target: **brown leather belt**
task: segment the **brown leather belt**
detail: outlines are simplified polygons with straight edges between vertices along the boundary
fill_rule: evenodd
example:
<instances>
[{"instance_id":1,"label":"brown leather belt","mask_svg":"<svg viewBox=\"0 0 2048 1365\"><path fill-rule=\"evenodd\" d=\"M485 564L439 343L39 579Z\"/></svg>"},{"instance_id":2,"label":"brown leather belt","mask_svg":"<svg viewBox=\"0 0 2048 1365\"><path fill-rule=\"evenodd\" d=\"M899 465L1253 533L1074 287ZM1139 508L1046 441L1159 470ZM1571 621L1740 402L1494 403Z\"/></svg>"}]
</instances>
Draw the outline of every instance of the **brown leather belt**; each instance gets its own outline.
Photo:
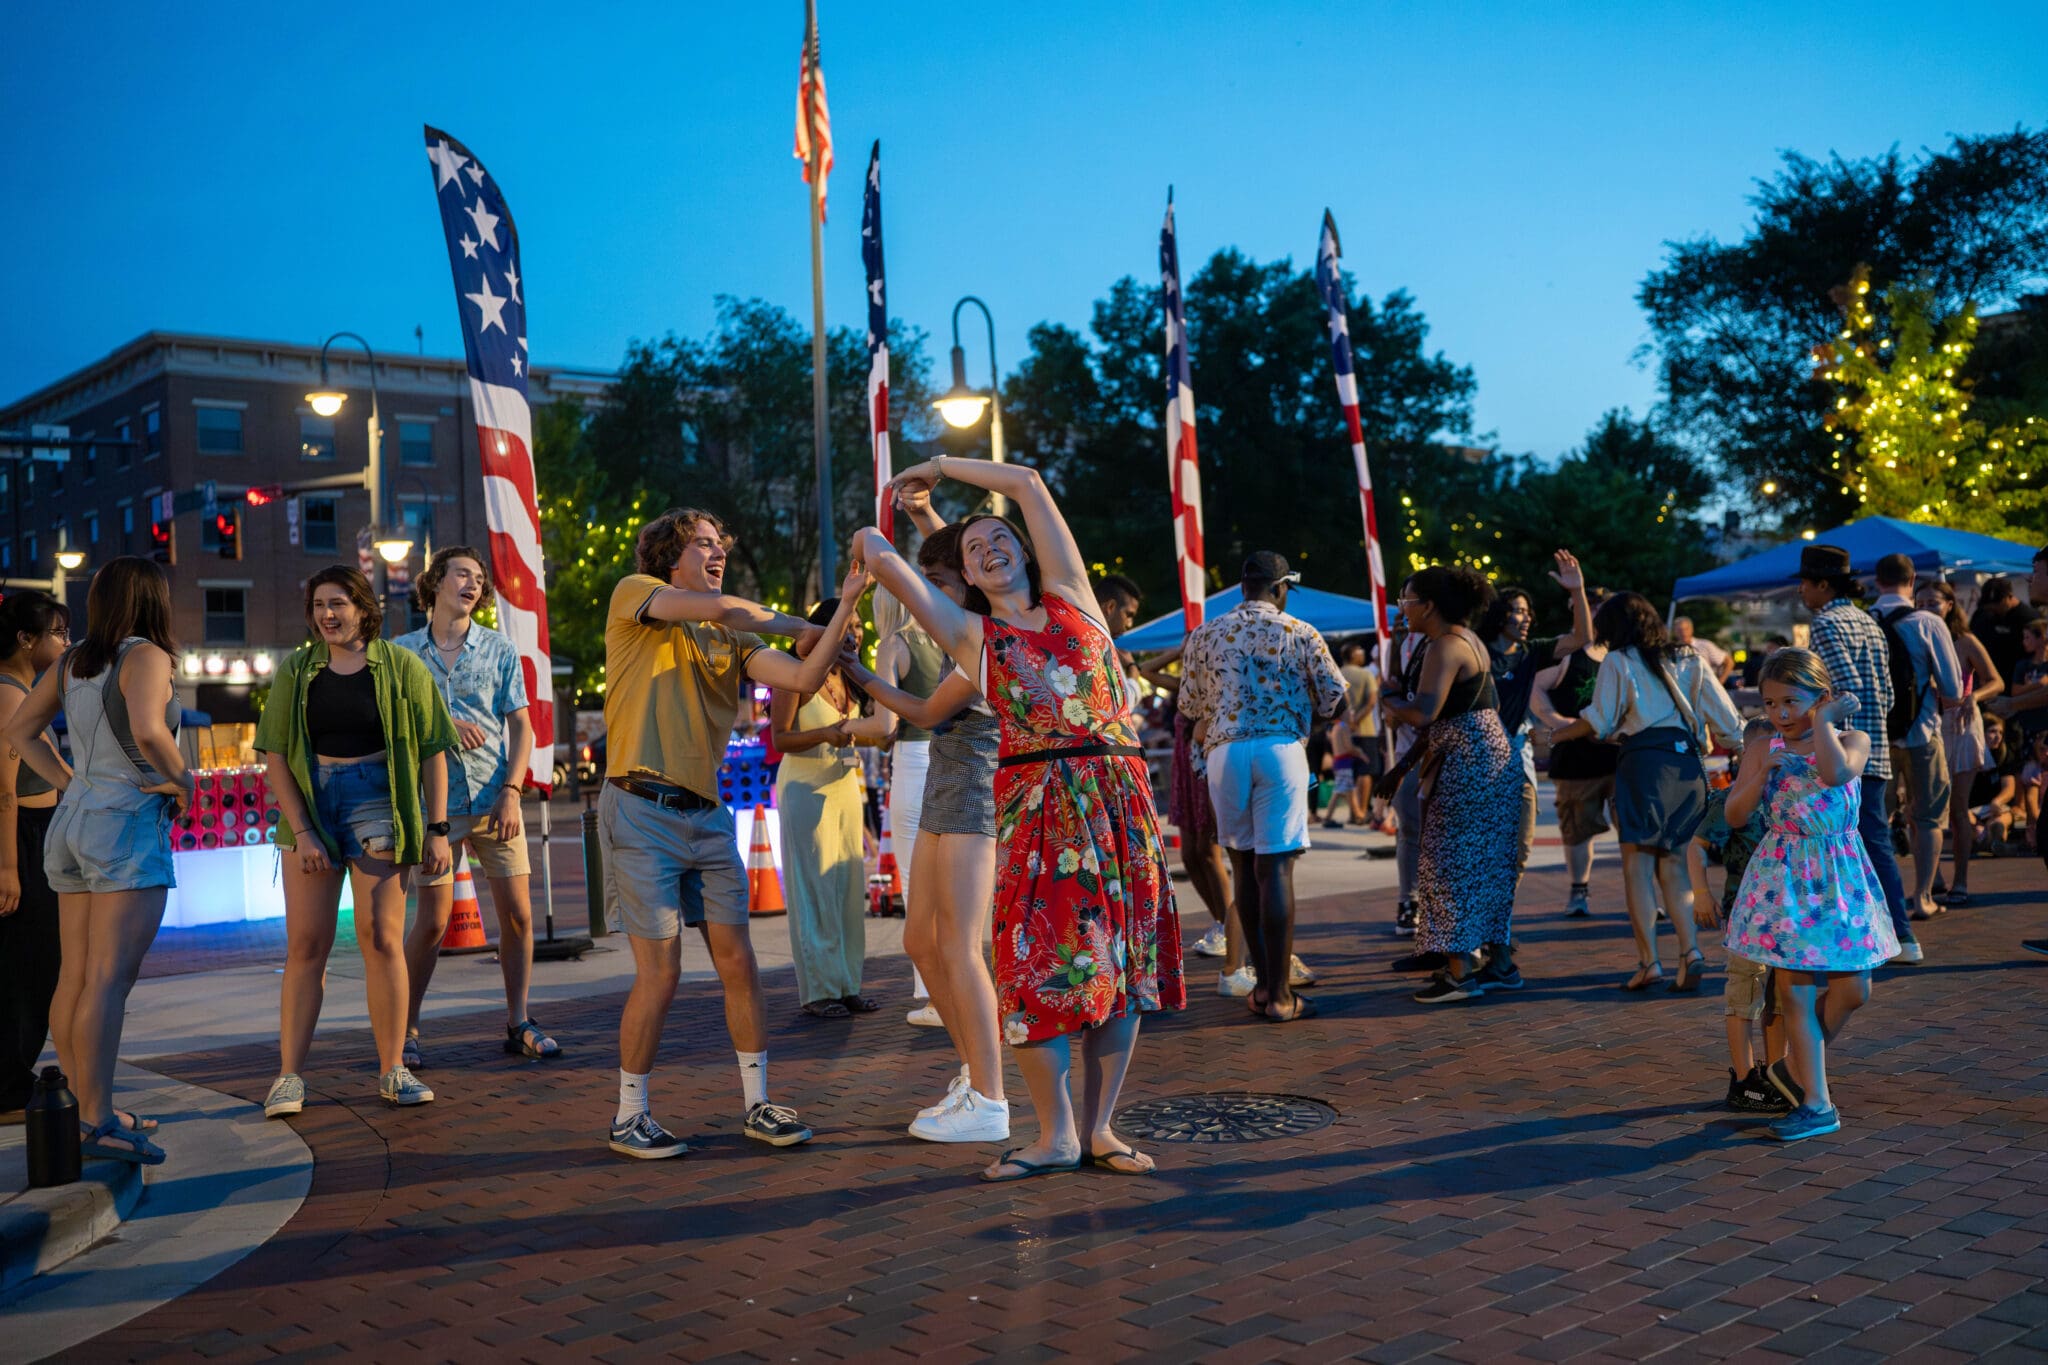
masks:
<instances>
[{"instance_id":1,"label":"brown leather belt","mask_svg":"<svg viewBox=\"0 0 2048 1365\"><path fill-rule=\"evenodd\" d=\"M629 777L606 777L606 783L637 797L650 801L667 809L679 811L709 810L718 804L688 789Z\"/></svg>"}]
</instances>

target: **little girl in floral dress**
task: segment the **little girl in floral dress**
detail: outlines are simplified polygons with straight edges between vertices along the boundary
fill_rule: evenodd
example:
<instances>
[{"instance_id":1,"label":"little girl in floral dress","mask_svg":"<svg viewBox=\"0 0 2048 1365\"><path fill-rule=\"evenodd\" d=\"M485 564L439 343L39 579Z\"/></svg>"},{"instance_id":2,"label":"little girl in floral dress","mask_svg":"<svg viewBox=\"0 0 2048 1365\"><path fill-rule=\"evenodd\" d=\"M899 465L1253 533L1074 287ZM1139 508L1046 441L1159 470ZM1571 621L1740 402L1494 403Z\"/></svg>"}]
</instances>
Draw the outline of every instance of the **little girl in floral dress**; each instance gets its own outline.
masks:
<instances>
[{"instance_id":1,"label":"little girl in floral dress","mask_svg":"<svg viewBox=\"0 0 2048 1365\"><path fill-rule=\"evenodd\" d=\"M1854 696L1836 693L1825 663L1810 650L1785 648L1768 659L1759 678L1766 714L1777 735L1749 743L1726 805L1729 824L1739 825L1764 806L1766 831L1746 870L1724 940L1729 952L1775 967L1779 1013L1787 1035L1788 1056L1766 1069L1766 1077L1794 1108L1770 1125L1770 1135L1786 1142L1836 1131L1842 1126L1828 1089L1825 1047L1869 996L1869 972L1899 952L1880 884L1857 833L1861 776L1869 756L1869 736L1835 724L1858 711Z\"/></svg>"}]
</instances>

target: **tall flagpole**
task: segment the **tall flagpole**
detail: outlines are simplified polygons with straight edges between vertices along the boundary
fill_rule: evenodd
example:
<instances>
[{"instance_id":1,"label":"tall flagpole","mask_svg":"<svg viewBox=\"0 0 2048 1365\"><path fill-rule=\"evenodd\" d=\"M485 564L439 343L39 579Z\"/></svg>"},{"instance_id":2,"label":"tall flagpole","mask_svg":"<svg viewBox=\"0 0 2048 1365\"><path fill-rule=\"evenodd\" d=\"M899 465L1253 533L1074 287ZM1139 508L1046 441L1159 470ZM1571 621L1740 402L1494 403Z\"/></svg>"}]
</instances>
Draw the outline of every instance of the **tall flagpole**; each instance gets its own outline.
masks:
<instances>
[{"instance_id":1,"label":"tall flagpole","mask_svg":"<svg viewBox=\"0 0 2048 1365\"><path fill-rule=\"evenodd\" d=\"M825 329L822 228L824 180L821 163L823 148L814 131L809 148L809 182L811 265L813 293L813 343L814 457L818 493L820 598L831 595L837 583L834 508L828 422L827 372L827 338ZM819 67L815 0L806 0L806 41L809 46L814 80ZM814 96L806 117L816 109Z\"/></svg>"}]
</instances>

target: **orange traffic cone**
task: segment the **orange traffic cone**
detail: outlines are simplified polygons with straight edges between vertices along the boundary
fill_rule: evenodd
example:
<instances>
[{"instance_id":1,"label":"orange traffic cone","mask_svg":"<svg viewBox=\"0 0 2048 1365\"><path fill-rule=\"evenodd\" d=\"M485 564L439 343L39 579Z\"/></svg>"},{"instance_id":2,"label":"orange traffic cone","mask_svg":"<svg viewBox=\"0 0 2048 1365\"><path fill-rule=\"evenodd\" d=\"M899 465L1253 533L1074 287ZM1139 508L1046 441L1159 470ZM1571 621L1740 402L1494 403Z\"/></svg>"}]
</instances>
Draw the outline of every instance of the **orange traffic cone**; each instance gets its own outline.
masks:
<instances>
[{"instance_id":1,"label":"orange traffic cone","mask_svg":"<svg viewBox=\"0 0 2048 1365\"><path fill-rule=\"evenodd\" d=\"M451 917L440 948L441 955L467 954L487 951L490 946L486 937L472 875L465 852L457 851L454 878L454 902Z\"/></svg>"},{"instance_id":2,"label":"orange traffic cone","mask_svg":"<svg viewBox=\"0 0 2048 1365\"><path fill-rule=\"evenodd\" d=\"M892 839L890 817L890 800L884 799L880 815L880 838L877 874L884 884L882 894L885 901L884 913L895 913L901 906L905 894Z\"/></svg>"},{"instance_id":3,"label":"orange traffic cone","mask_svg":"<svg viewBox=\"0 0 2048 1365\"><path fill-rule=\"evenodd\" d=\"M747 861L750 914L760 916L783 914L787 910L765 820L765 806L757 804L754 810L751 842Z\"/></svg>"}]
</instances>

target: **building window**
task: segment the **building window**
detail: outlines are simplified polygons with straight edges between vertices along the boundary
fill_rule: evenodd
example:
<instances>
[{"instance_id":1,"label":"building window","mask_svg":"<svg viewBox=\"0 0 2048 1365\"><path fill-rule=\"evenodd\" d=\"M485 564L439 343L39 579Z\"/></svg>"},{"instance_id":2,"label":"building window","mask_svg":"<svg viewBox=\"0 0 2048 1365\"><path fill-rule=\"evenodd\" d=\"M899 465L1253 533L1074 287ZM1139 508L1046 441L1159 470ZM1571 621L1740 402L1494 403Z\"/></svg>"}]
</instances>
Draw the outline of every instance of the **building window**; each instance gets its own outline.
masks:
<instances>
[{"instance_id":1,"label":"building window","mask_svg":"<svg viewBox=\"0 0 2048 1365\"><path fill-rule=\"evenodd\" d=\"M246 643L246 590L239 587L205 587L204 592L204 639L205 643L238 644Z\"/></svg>"},{"instance_id":2,"label":"building window","mask_svg":"<svg viewBox=\"0 0 2048 1365\"><path fill-rule=\"evenodd\" d=\"M65 464L60 462L51 462L48 466L48 475L49 493L58 494L63 491L65 484Z\"/></svg>"},{"instance_id":3,"label":"building window","mask_svg":"<svg viewBox=\"0 0 2048 1365\"><path fill-rule=\"evenodd\" d=\"M239 455L243 453L243 414L239 409L201 407L196 410L199 453L206 455Z\"/></svg>"},{"instance_id":4,"label":"building window","mask_svg":"<svg viewBox=\"0 0 2048 1365\"><path fill-rule=\"evenodd\" d=\"M417 500L404 500L399 504L400 523L406 537L413 541L415 552L424 557L425 550L433 544L435 525L435 509L433 503Z\"/></svg>"},{"instance_id":5,"label":"building window","mask_svg":"<svg viewBox=\"0 0 2048 1365\"><path fill-rule=\"evenodd\" d=\"M114 457L114 468L119 469L126 469L131 465L132 453L130 446L132 439L132 427L128 420L124 419L116 424L114 435L116 442Z\"/></svg>"},{"instance_id":6,"label":"building window","mask_svg":"<svg viewBox=\"0 0 2048 1365\"><path fill-rule=\"evenodd\" d=\"M22 461L22 501L24 505L32 504L34 500L37 480L36 473L39 462L31 459Z\"/></svg>"},{"instance_id":7,"label":"building window","mask_svg":"<svg viewBox=\"0 0 2048 1365\"><path fill-rule=\"evenodd\" d=\"M432 423L419 421L400 421L399 426L400 454L400 464L411 466L431 466L434 462L433 439L434 427Z\"/></svg>"},{"instance_id":8,"label":"building window","mask_svg":"<svg viewBox=\"0 0 2048 1365\"><path fill-rule=\"evenodd\" d=\"M135 509L133 504L125 502L119 505L120 523L120 548L124 553L129 549L135 529Z\"/></svg>"},{"instance_id":9,"label":"building window","mask_svg":"<svg viewBox=\"0 0 2048 1365\"><path fill-rule=\"evenodd\" d=\"M144 445L145 459L154 458L161 453L162 442L161 435L161 411L157 408L152 408L144 414L145 432ZM239 414L236 414L237 427L239 431Z\"/></svg>"},{"instance_id":10,"label":"building window","mask_svg":"<svg viewBox=\"0 0 2048 1365\"><path fill-rule=\"evenodd\" d=\"M86 544L94 546L100 544L100 518L97 510L84 514L84 524Z\"/></svg>"},{"instance_id":11,"label":"building window","mask_svg":"<svg viewBox=\"0 0 2048 1365\"><path fill-rule=\"evenodd\" d=\"M338 552L338 499L330 497L304 497L301 502L303 547L307 552L330 554Z\"/></svg>"},{"instance_id":12,"label":"building window","mask_svg":"<svg viewBox=\"0 0 2048 1365\"><path fill-rule=\"evenodd\" d=\"M96 481L97 451L97 445L86 445L82 455L81 481L88 484Z\"/></svg>"},{"instance_id":13,"label":"building window","mask_svg":"<svg viewBox=\"0 0 2048 1365\"><path fill-rule=\"evenodd\" d=\"M39 561L37 533L31 532L25 536L25 553L27 565L35 566Z\"/></svg>"},{"instance_id":14,"label":"building window","mask_svg":"<svg viewBox=\"0 0 2048 1365\"><path fill-rule=\"evenodd\" d=\"M0 570L9 570L13 569L14 549L12 540L0 542Z\"/></svg>"},{"instance_id":15,"label":"building window","mask_svg":"<svg viewBox=\"0 0 2048 1365\"><path fill-rule=\"evenodd\" d=\"M301 459L330 460L335 457L334 435L335 424L333 419L308 413L300 415Z\"/></svg>"}]
</instances>

